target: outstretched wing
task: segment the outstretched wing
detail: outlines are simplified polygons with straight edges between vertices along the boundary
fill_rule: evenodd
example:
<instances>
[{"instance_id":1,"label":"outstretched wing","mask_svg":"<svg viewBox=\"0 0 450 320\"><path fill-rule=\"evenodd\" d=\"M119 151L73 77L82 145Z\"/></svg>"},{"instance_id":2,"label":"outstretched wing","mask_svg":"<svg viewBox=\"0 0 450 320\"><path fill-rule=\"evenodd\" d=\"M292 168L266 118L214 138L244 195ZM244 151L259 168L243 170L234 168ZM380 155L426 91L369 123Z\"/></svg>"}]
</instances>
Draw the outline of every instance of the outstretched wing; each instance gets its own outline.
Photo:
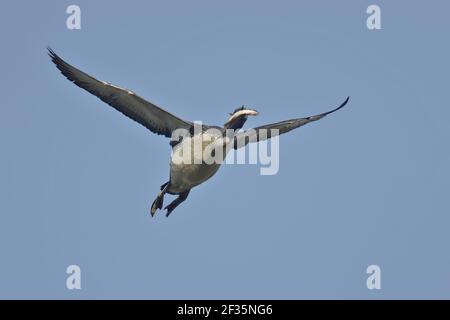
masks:
<instances>
[{"instance_id":1,"label":"outstretched wing","mask_svg":"<svg viewBox=\"0 0 450 320\"><path fill-rule=\"evenodd\" d=\"M327 115L332 113L340 109L346 105L349 100L349 96L339 107L338 107L330 111L320 114L304 118L293 119L271 124L261 126L236 134L234 138L234 148L237 149L242 147L246 145L251 142L255 142L264 140L269 139L274 136L282 134L314 121L320 120Z\"/></svg>"},{"instance_id":2,"label":"outstretched wing","mask_svg":"<svg viewBox=\"0 0 450 320\"><path fill-rule=\"evenodd\" d=\"M123 88L118 87L104 81L100 81L76 68L66 62L57 55L52 49L48 48L48 53L52 61L65 77L73 83L89 92L130 118L136 121L153 132L170 138L173 130L180 128L189 130L193 124L189 121L185 121L140 97L133 92Z\"/></svg>"}]
</instances>

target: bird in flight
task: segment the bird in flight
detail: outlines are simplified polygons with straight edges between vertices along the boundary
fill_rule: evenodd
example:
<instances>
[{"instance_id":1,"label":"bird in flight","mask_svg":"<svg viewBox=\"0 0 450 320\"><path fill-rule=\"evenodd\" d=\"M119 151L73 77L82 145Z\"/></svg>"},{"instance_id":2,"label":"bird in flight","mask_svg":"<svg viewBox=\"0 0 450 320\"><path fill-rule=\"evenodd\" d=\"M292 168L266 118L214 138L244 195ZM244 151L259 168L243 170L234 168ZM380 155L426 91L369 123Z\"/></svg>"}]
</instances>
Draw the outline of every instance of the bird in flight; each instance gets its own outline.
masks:
<instances>
[{"instance_id":1,"label":"bird in flight","mask_svg":"<svg viewBox=\"0 0 450 320\"><path fill-rule=\"evenodd\" d=\"M223 127L204 125L197 131L197 124L180 118L142 98L131 91L97 79L74 67L58 56L52 49L48 47L48 53L52 61L64 76L71 82L99 98L103 101L156 134L171 138L172 155L170 165L170 180L162 185L158 194L151 207L151 216L155 214L158 209L162 209L165 193L179 196L165 207L167 217L181 203L186 200L192 188L204 182L213 176L221 165L220 161L212 162L202 158L205 150L211 143L218 143L220 148L225 150L218 158L224 159L228 150L232 148L237 149L243 147L251 142L256 142L268 139L276 135L282 134L309 123L318 120L342 108L347 104L349 97L339 106L331 111L303 118L292 119L265 125L244 131L240 131L249 116L255 116L259 113L253 109L242 107L233 111ZM200 152L193 146L197 143L201 144ZM214 151L218 149L213 149L211 157L215 156ZM180 161L180 157L184 159L190 161Z\"/></svg>"}]
</instances>

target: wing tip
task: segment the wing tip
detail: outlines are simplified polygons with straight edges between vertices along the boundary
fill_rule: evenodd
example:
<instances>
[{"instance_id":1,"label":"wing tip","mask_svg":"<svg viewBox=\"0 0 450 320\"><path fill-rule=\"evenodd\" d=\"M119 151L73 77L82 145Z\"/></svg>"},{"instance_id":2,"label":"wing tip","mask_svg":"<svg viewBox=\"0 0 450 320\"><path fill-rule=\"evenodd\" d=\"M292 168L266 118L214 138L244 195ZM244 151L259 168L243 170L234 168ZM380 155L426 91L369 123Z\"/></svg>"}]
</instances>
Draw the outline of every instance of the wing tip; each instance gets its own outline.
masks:
<instances>
[{"instance_id":1,"label":"wing tip","mask_svg":"<svg viewBox=\"0 0 450 320\"><path fill-rule=\"evenodd\" d=\"M50 58L52 62L67 79L72 82L75 82L75 79L73 77L73 73L75 68L70 65L63 60L60 56L58 56L50 46L47 46L47 53Z\"/></svg>"},{"instance_id":2,"label":"wing tip","mask_svg":"<svg viewBox=\"0 0 450 320\"><path fill-rule=\"evenodd\" d=\"M55 59L53 58L59 57L57 55L50 46L47 46L47 54L51 57L49 58Z\"/></svg>"},{"instance_id":3,"label":"wing tip","mask_svg":"<svg viewBox=\"0 0 450 320\"><path fill-rule=\"evenodd\" d=\"M332 113L337 111L344 107L348 102L350 98L350 96L347 96L347 97L344 102L340 103L342 104L340 105L336 108L330 111L323 114L325 116Z\"/></svg>"},{"instance_id":4,"label":"wing tip","mask_svg":"<svg viewBox=\"0 0 450 320\"><path fill-rule=\"evenodd\" d=\"M333 111L336 111L344 107L348 102L350 98L350 96L347 96L347 97L343 103L341 103L341 105L337 108Z\"/></svg>"},{"instance_id":5,"label":"wing tip","mask_svg":"<svg viewBox=\"0 0 450 320\"><path fill-rule=\"evenodd\" d=\"M50 46L47 46L47 53L53 63L59 68L64 61L58 56Z\"/></svg>"}]
</instances>

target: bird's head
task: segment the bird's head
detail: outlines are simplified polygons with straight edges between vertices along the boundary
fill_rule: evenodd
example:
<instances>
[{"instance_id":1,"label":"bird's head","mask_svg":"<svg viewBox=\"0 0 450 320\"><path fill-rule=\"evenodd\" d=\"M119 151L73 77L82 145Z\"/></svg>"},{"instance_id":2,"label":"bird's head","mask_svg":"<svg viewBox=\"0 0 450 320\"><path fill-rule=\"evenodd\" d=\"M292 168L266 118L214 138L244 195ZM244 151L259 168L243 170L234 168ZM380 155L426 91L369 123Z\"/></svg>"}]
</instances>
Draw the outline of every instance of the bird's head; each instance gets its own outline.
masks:
<instances>
[{"instance_id":1,"label":"bird's head","mask_svg":"<svg viewBox=\"0 0 450 320\"><path fill-rule=\"evenodd\" d=\"M230 129L237 130L241 129L245 123L249 115L250 116L255 116L259 114L257 110L250 109L243 106L242 107L235 109L233 112L229 114L230 116L228 120L225 124L224 126L226 129Z\"/></svg>"}]
</instances>

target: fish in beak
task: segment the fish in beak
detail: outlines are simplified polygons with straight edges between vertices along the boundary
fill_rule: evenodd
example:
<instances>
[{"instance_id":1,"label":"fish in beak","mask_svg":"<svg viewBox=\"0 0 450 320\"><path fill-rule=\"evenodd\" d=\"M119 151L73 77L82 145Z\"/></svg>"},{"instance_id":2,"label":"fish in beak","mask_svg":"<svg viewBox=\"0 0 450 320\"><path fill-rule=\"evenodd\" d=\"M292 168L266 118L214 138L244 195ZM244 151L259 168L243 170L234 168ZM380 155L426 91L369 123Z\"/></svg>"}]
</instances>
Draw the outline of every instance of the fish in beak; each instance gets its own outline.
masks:
<instances>
[{"instance_id":1,"label":"fish in beak","mask_svg":"<svg viewBox=\"0 0 450 320\"><path fill-rule=\"evenodd\" d=\"M230 113L230 116L228 120L225 124L225 128L227 128L237 130L241 128L243 128L242 127L246 121L248 116L256 116L260 113L259 112L253 109L249 109L242 106L243 107L237 109L232 113Z\"/></svg>"}]
</instances>

